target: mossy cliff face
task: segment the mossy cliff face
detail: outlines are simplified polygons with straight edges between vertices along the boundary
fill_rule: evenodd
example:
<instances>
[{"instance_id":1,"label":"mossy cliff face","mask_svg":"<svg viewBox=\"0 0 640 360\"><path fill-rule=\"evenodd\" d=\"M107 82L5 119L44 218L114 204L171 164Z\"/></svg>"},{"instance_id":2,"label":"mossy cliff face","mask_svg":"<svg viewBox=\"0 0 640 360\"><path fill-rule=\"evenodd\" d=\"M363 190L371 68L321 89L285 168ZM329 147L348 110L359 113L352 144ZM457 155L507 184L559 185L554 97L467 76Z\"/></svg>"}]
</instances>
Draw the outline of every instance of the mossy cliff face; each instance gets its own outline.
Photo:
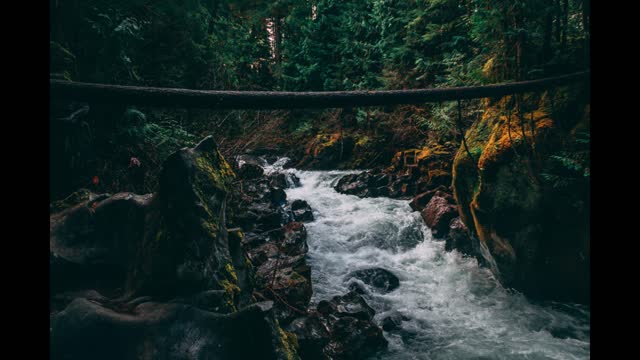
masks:
<instances>
[{"instance_id":1,"label":"mossy cliff face","mask_svg":"<svg viewBox=\"0 0 640 360\"><path fill-rule=\"evenodd\" d=\"M461 145L455 157L453 165L453 188L460 216L465 225L476 233L482 247L487 250L484 255L493 270L505 286L515 288L535 298L576 301L585 303L589 301L589 264L590 256L588 226L588 189L577 187L558 190L541 176L551 167L554 155L566 149L575 134L575 129L588 127L588 108L578 102L563 102L557 94L553 100L548 93L538 99L529 101L535 110L523 113L523 117L508 115L512 99L507 97L494 104L487 103L483 117L475 122L465 135L469 151ZM566 110L557 112L563 121L553 120L544 109L549 109L551 101L557 106L564 106Z\"/></svg>"},{"instance_id":2,"label":"mossy cliff face","mask_svg":"<svg viewBox=\"0 0 640 360\"><path fill-rule=\"evenodd\" d=\"M146 221L145 235L138 252L138 257L129 274L128 289L131 293L161 295L185 294L211 289L228 291L232 303L239 291L225 226L225 202L234 173L219 152L213 139L209 136L192 149L184 148L174 153L165 161L160 177L158 193Z\"/></svg>"}]
</instances>

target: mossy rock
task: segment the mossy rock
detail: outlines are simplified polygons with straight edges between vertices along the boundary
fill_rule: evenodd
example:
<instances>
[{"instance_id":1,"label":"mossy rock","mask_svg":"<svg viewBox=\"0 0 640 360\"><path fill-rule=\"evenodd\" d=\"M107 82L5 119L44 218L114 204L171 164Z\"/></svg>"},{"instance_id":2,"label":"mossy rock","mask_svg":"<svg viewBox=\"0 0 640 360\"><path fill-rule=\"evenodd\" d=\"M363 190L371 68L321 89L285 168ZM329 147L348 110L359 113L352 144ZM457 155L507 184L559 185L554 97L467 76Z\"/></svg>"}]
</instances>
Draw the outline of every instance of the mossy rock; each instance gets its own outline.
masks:
<instances>
[{"instance_id":1,"label":"mossy rock","mask_svg":"<svg viewBox=\"0 0 640 360\"><path fill-rule=\"evenodd\" d=\"M522 118L504 115L511 99L507 97L493 104L488 104L482 117L472 125L465 135L472 158L463 146L458 149L453 164L453 188L461 219L468 228L473 230L489 251L491 258L487 262L494 265L492 269L505 285L522 291L531 296L548 299L588 302L589 292L588 234L583 229L588 227L588 218L583 213L557 210L569 207L565 198L560 197L541 180L540 173L553 154L563 150L565 133L555 125L559 122L553 119L546 113L543 101L550 101L547 94L534 110L523 114ZM582 110L557 112L564 115L561 123L574 127L583 122Z\"/></svg>"},{"instance_id":2,"label":"mossy rock","mask_svg":"<svg viewBox=\"0 0 640 360\"><path fill-rule=\"evenodd\" d=\"M238 281L233 264L225 223L226 199L230 184L235 176L230 166L221 155L212 137L207 137L193 148L184 148L174 153L165 161L160 175L159 188L147 220L145 236L139 251L137 260L129 275L127 290L133 294L166 295L185 294L208 290L223 290L229 292L230 307L237 306Z\"/></svg>"},{"instance_id":3,"label":"mossy rock","mask_svg":"<svg viewBox=\"0 0 640 360\"><path fill-rule=\"evenodd\" d=\"M61 359L206 359L234 360L239 359L299 360L296 336L283 330L274 318L272 301L253 304L231 314L222 314L208 311L192 305L180 303L163 303L152 301L144 301L129 312L122 312L96 299L77 298L64 309L51 317L50 340L52 358Z\"/></svg>"}]
</instances>

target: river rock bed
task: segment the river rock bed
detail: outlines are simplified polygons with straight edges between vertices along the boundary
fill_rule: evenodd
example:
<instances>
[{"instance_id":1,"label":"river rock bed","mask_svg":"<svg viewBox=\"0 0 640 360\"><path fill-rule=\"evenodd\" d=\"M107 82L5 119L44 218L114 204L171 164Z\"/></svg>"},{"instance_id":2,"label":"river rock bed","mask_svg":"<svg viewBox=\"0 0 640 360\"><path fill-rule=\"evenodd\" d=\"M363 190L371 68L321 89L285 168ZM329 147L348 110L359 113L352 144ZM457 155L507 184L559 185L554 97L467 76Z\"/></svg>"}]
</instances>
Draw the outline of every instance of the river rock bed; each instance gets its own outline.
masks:
<instances>
[{"instance_id":1,"label":"river rock bed","mask_svg":"<svg viewBox=\"0 0 640 360\"><path fill-rule=\"evenodd\" d=\"M312 209L306 201L273 194L280 194L282 189L300 187L300 181L293 173L277 171L285 167L287 159L282 159L276 164L261 158L246 155L238 158L239 174L250 173L248 178L239 177L241 193L230 201L230 206L239 216L230 218L230 222L240 227L245 233L243 246L256 270L254 297L258 299L273 300L276 316L280 324L297 336L300 354L303 359L362 359L387 347L387 342L382 334L382 330L373 320L374 312L361 295L351 292L320 304L316 308L309 306L312 292L311 269L305 260L308 251L307 232L304 223L314 220ZM252 176L259 171L243 172L242 167L257 165L270 169L259 176ZM364 308L364 312L344 310L353 307Z\"/></svg>"},{"instance_id":2,"label":"river rock bed","mask_svg":"<svg viewBox=\"0 0 640 360\"><path fill-rule=\"evenodd\" d=\"M439 184L415 195L411 201L344 195L333 190L343 177L362 173L355 171L306 172L287 168L285 159L268 159L242 156L231 167L219 154L210 137L191 149L183 149L170 156L164 164L158 191L152 194L96 194L82 190L52 208L50 220L51 313L51 358L70 359L207 358L214 355L221 359L362 359L366 358L399 359L418 357L474 359L480 357L514 359L536 346L535 358L582 357L589 350L589 310L571 305L551 308L505 292L486 269L478 268L475 260L447 251L467 248L469 253L477 253L464 224L452 212L457 207L447 187ZM494 329L506 328L510 336L507 340ZM462 340L476 343L471 349Z\"/></svg>"}]
</instances>

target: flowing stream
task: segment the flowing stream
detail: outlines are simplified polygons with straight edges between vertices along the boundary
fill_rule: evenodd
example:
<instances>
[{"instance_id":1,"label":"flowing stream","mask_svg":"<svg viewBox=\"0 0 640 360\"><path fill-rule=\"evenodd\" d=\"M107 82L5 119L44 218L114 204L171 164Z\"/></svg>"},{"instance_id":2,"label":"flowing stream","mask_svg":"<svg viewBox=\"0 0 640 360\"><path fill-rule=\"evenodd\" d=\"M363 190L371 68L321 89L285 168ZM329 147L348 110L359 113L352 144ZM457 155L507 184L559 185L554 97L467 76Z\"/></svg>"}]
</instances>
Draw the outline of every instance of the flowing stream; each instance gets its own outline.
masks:
<instances>
[{"instance_id":1,"label":"flowing stream","mask_svg":"<svg viewBox=\"0 0 640 360\"><path fill-rule=\"evenodd\" d=\"M456 251L448 252L444 251L444 242L435 240L417 212L413 212L406 201L387 198L362 198L338 193L332 188L341 176L358 171L318 171L280 170L281 161L264 170L292 172L301 179L301 186L286 190L288 200L305 199L312 207L315 220L306 224L309 245L308 262L312 269L313 294L312 303L349 292L345 275L355 270L376 267L387 269L401 279L399 288L386 294L372 292L367 301L376 312L375 321L379 324L384 317L397 311L408 318L399 329L383 333L389 342L389 349L375 358L384 359L590 359L590 310L584 306L556 303L534 303L518 293L502 288L487 268L479 268L475 259L464 257Z\"/></svg>"}]
</instances>

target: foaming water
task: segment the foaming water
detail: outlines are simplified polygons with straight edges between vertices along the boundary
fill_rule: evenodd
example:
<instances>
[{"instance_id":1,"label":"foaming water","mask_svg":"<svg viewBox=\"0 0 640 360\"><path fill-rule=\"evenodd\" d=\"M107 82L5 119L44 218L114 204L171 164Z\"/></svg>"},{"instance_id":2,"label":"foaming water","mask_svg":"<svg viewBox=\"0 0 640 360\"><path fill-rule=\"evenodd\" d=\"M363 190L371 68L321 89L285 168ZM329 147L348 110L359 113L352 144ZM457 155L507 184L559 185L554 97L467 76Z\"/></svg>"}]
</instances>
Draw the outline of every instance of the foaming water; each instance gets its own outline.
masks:
<instances>
[{"instance_id":1,"label":"foaming water","mask_svg":"<svg viewBox=\"0 0 640 360\"><path fill-rule=\"evenodd\" d=\"M308 262L312 269L313 303L349 292L345 275L357 269L380 267L393 272L400 280L400 287L387 294L372 293L366 300L376 311L375 321L379 322L393 312L399 312L410 319L403 322L400 329L384 333L389 342L389 349L376 358L385 359L588 359L590 355L590 311L583 307L571 304L534 304L518 293L504 290L487 269L479 268L475 259L463 257L457 251L445 252L443 241L435 241L417 212L413 212L406 201L386 198L362 198L338 193L332 188L340 177L357 171L302 171L291 169L283 171L295 174L301 181L301 187L286 189L288 199L302 199L307 201L313 209L315 220L306 224L309 245ZM280 164L266 168L266 172L281 171Z\"/></svg>"}]
</instances>

